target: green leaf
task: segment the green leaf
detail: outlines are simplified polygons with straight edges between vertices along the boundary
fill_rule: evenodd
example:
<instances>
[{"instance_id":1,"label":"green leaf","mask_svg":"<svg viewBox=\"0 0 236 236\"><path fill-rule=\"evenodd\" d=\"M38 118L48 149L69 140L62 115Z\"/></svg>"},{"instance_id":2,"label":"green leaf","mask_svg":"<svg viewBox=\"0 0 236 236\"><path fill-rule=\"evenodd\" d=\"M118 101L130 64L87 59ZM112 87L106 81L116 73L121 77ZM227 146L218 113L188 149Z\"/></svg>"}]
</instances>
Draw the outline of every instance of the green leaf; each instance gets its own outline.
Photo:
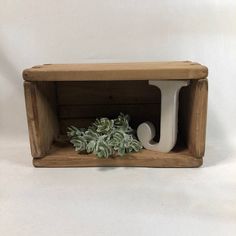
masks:
<instances>
[{"instance_id":1,"label":"green leaf","mask_svg":"<svg viewBox=\"0 0 236 236\"><path fill-rule=\"evenodd\" d=\"M124 156L125 152L125 147L123 145L119 147L118 150L118 155L120 156Z\"/></svg>"},{"instance_id":2,"label":"green leaf","mask_svg":"<svg viewBox=\"0 0 236 236\"><path fill-rule=\"evenodd\" d=\"M86 150L87 143L84 137L80 136L76 136L78 137L73 137L73 139L71 139L71 142L74 146L76 151L80 152Z\"/></svg>"},{"instance_id":3,"label":"green leaf","mask_svg":"<svg viewBox=\"0 0 236 236\"><path fill-rule=\"evenodd\" d=\"M110 132L111 132L112 128L113 128L114 122L113 120L109 120L108 118L99 118L101 119L96 119L95 123L92 125L96 127L96 131L99 133L106 134Z\"/></svg>"},{"instance_id":4,"label":"green leaf","mask_svg":"<svg viewBox=\"0 0 236 236\"><path fill-rule=\"evenodd\" d=\"M80 136L82 133L82 131L76 127L74 126L70 126L69 128L68 126L68 130L67 134L69 137Z\"/></svg>"},{"instance_id":5,"label":"green leaf","mask_svg":"<svg viewBox=\"0 0 236 236\"><path fill-rule=\"evenodd\" d=\"M93 129L88 129L86 132L85 130L84 137L87 141L96 140L99 138L99 134L92 130Z\"/></svg>"},{"instance_id":6,"label":"green leaf","mask_svg":"<svg viewBox=\"0 0 236 236\"><path fill-rule=\"evenodd\" d=\"M86 149L87 153L90 153L94 152L95 147L96 145L96 141L95 140L91 140L87 145Z\"/></svg>"},{"instance_id":7,"label":"green leaf","mask_svg":"<svg viewBox=\"0 0 236 236\"><path fill-rule=\"evenodd\" d=\"M141 143L137 140L133 139L130 145L130 146L133 150L133 151L137 152L141 150L142 148L142 147Z\"/></svg>"},{"instance_id":8,"label":"green leaf","mask_svg":"<svg viewBox=\"0 0 236 236\"><path fill-rule=\"evenodd\" d=\"M132 128L129 125L129 119L130 119L128 115L124 115L123 113L119 113L121 114L114 120L114 124L115 128L122 130L126 132L132 132Z\"/></svg>"},{"instance_id":9,"label":"green leaf","mask_svg":"<svg viewBox=\"0 0 236 236\"><path fill-rule=\"evenodd\" d=\"M96 145L96 147L94 151L95 154L100 158L108 158L112 153L112 149L105 140L99 140Z\"/></svg>"},{"instance_id":10,"label":"green leaf","mask_svg":"<svg viewBox=\"0 0 236 236\"><path fill-rule=\"evenodd\" d=\"M96 154L98 158L107 158L113 155L123 156L127 153L132 152L137 152L141 150L142 146L140 142L136 139L134 135L134 131L129 125L129 116L121 113L116 119L100 118L91 124L88 129L80 128L73 126L68 127L68 131L67 134L70 138L70 142L74 145L76 151L80 152L85 151L88 153L92 153Z\"/></svg>"}]
</instances>

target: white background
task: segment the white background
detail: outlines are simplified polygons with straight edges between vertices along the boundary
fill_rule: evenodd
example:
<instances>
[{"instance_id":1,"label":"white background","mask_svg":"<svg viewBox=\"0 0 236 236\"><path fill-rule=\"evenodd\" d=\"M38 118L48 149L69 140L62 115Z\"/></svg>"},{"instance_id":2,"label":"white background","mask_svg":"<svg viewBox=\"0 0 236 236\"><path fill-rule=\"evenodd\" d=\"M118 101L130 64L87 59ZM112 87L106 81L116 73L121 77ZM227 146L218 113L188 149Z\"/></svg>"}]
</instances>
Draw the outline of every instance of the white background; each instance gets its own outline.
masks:
<instances>
[{"instance_id":1,"label":"white background","mask_svg":"<svg viewBox=\"0 0 236 236\"><path fill-rule=\"evenodd\" d=\"M231 0L161 0L56 0L0 0L0 155L0 235L166 235L236 235L236 152L234 146L236 142L236 109L235 105L236 95L236 1ZM209 104L208 115L207 148L203 167L196 169L99 168L75 169L36 169L32 167L28 141L21 73L24 68L43 63L62 63L128 61L156 61L158 60L190 60L199 62L209 67Z\"/></svg>"}]
</instances>

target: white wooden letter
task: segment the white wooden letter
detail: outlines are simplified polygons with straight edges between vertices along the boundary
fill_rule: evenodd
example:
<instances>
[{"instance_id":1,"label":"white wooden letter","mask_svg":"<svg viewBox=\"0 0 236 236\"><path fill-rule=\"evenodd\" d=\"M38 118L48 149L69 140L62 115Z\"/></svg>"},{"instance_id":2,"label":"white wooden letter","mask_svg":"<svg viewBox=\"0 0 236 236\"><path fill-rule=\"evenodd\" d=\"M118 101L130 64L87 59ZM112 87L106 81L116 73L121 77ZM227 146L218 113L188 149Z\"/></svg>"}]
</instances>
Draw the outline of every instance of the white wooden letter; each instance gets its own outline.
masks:
<instances>
[{"instance_id":1,"label":"white wooden letter","mask_svg":"<svg viewBox=\"0 0 236 236\"><path fill-rule=\"evenodd\" d=\"M158 81L150 80L148 84L158 87L161 91L161 108L160 131L160 138L159 143L156 143L152 140L155 136L155 129L154 125L150 122L145 122L139 125L137 131L137 135L144 148L151 150L164 152L168 152L175 146L177 138L178 118L178 97L180 88L189 84L189 81L174 81L169 80L165 81Z\"/></svg>"}]
</instances>

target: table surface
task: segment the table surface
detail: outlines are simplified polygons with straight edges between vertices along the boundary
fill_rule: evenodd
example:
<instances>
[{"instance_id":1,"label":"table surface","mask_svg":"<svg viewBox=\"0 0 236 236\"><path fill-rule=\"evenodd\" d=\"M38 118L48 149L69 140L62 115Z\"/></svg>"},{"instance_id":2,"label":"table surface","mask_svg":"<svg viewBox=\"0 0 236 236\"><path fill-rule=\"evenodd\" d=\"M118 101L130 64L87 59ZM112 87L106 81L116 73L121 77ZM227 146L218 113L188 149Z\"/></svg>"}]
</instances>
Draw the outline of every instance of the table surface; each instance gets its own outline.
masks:
<instances>
[{"instance_id":1,"label":"table surface","mask_svg":"<svg viewBox=\"0 0 236 236\"><path fill-rule=\"evenodd\" d=\"M189 61L171 61L169 62L147 62L125 63L109 63L87 64L46 64L32 67L23 71L23 78L27 81L76 81L111 80L182 80L197 79L206 78L208 74L208 70L206 66L201 65L201 64Z\"/></svg>"},{"instance_id":2,"label":"table surface","mask_svg":"<svg viewBox=\"0 0 236 236\"><path fill-rule=\"evenodd\" d=\"M204 159L204 164L201 168L185 169L125 168L36 168L32 167L32 160L27 137L22 137L18 140L4 138L0 143L0 235L9 236L15 235L34 236L48 235L53 236L77 235L88 236L152 235L179 236L200 235L229 236L236 235L236 152L229 147L216 144L208 145Z\"/></svg>"}]
</instances>

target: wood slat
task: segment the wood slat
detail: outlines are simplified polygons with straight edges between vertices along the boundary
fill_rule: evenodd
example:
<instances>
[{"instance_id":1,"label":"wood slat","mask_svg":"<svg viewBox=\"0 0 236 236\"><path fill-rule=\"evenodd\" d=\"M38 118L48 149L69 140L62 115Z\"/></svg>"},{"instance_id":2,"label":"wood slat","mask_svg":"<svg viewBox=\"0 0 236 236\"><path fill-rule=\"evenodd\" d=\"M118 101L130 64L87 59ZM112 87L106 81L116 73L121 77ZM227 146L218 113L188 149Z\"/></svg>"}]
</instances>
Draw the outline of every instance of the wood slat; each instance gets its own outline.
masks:
<instances>
[{"instance_id":1,"label":"wood slat","mask_svg":"<svg viewBox=\"0 0 236 236\"><path fill-rule=\"evenodd\" d=\"M95 155L91 154L77 154L71 146L63 147L53 146L50 153L43 158L39 159L34 159L33 163L35 167L198 167L202 165L202 158L195 158L191 155L187 149L178 149L178 147L174 150L168 153L164 153L147 150L142 150L141 152L129 154L122 158L119 157L106 159L98 159Z\"/></svg>"},{"instance_id":2,"label":"wood slat","mask_svg":"<svg viewBox=\"0 0 236 236\"><path fill-rule=\"evenodd\" d=\"M87 104L124 104L147 103L156 103L160 102L161 97L160 90L153 86L148 85L148 81L109 81L111 82L103 81L96 81L92 82L57 82L57 94L58 104L61 105Z\"/></svg>"},{"instance_id":3,"label":"wood slat","mask_svg":"<svg viewBox=\"0 0 236 236\"><path fill-rule=\"evenodd\" d=\"M202 79L197 81L193 81L188 88L184 88L181 94L180 99L180 111L179 113L181 117L181 132L185 138L186 142L191 154L196 157L200 158L204 156L205 148L206 125L207 119L207 112L208 90L208 79Z\"/></svg>"},{"instance_id":4,"label":"wood slat","mask_svg":"<svg viewBox=\"0 0 236 236\"><path fill-rule=\"evenodd\" d=\"M60 119L59 122L60 130L61 134L66 134L67 130L68 127L72 125L77 127L80 128L87 128L91 123L95 121L96 118L76 118L74 119ZM159 138L160 122L160 117L153 116L149 116L148 119L146 117L138 116L130 121L130 126L135 129L137 129L138 125L142 123L142 122L149 121L153 123L155 125L157 134L157 139Z\"/></svg>"},{"instance_id":5,"label":"wood slat","mask_svg":"<svg viewBox=\"0 0 236 236\"><path fill-rule=\"evenodd\" d=\"M155 104L109 104L87 105L73 105L59 106L58 109L59 117L60 119L71 118L87 118L106 117L113 118L117 117L120 113L121 112L125 114L130 114L131 118L136 119L137 117L141 117L148 120L149 117L155 117L157 118L157 120L160 115L160 104L159 103Z\"/></svg>"},{"instance_id":6,"label":"wood slat","mask_svg":"<svg viewBox=\"0 0 236 236\"><path fill-rule=\"evenodd\" d=\"M29 133L31 149L32 156L35 158L38 158L46 155L50 148L53 141L58 135L59 129L56 111L56 103L55 88L54 83L50 82L24 82L25 99Z\"/></svg>"},{"instance_id":7,"label":"wood slat","mask_svg":"<svg viewBox=\"0 0 236 236\"><path fill-rule=\"evenodd\" d=\"M147 62L125 63L109 63L87 64L49 64L45 65L35 66L29 69L24 70L23 74L23 78L28 81L78 81L115 80L163 80L176 79L180 80L185 79L198 79L207 77L208 71L207 67L203 66L198 63L194 63L189 61L181 61L179 62Z\"/></svg>"}]
</instances>

